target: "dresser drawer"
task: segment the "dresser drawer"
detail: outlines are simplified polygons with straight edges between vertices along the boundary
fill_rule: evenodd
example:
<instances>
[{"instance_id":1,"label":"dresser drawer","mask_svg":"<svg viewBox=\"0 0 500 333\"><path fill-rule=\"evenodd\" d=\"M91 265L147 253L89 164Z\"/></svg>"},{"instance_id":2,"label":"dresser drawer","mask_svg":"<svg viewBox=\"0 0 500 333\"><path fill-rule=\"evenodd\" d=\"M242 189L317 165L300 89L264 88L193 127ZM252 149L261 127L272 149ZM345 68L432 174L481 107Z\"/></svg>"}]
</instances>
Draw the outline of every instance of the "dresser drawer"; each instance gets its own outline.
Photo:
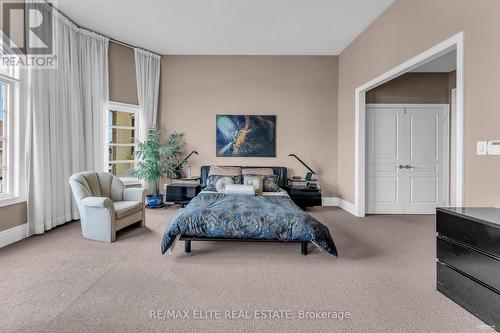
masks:
<instances>
[{"instance_id":1,"label":"dresser drawer","mask_svg":"<svg viewBox=\"0 0 500 333\"><path fill-rule=\"evenodd\" d=\"M437 240L437 256L440 261L449 265L500 291L500 260L496 259L460 245L438 237Z\"/></svg>"},{"instance_id":2,"label":"dresser drawer","mask_svg":"<svg viewBox=\"0 0 500 333\"><path fill-rule=\"evenodd\" d=\"M495 326L497 330L500 326L500 294L478 283L462 274L437 261L437 279L438 277L437 289L442 293L479 318L489 325Z\"/></svg>"},{"instance_id":3,"label":"dresser drawer","mask_svg":"<svg viewBox=\"0 0 500 333\"><path fill-rule=\"evenodd\" d=\"M496 228L492 226L451 214L445 213L438 210L436 215L437 221L437 232L441 235L458 241L479 249L485 252L490 253L500 258L500 228Z\"/></svg>"}]
</instances>

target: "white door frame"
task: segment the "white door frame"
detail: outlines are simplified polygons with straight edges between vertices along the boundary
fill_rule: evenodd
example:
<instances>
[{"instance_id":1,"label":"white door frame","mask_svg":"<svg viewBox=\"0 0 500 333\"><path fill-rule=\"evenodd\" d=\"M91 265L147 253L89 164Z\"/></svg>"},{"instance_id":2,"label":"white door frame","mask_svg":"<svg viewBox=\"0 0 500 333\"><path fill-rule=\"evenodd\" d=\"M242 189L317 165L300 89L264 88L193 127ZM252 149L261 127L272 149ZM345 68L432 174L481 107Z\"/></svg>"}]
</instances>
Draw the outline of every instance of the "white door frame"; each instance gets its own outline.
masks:
<instances>
[{"instance_id":1,"label":"white door frame","mask_svg":"<svg viewBox=\"0 0 500 333\"><path fill-rule=\"evenodd\" d=\"M450 117L450 104L445 104L439 103L434 104L400 103L366 103L365 108L377 109L378 108L385 109L390 108L401 109L412 108L431 109L436 108L440 108L444 109L444 119L448 124ZM446 126L444 133L444 150L443 154L444 162L444 175L442 181L445 205L450 205L450 177L450 135L449 126ZM365 177L368 178L368 163L365 169ZM368 198L368 194L365 191L366 195L365 200Z\"/></svg>"},{"instance_id":2,"label":"white door frame","mask_svg":"<svg viewBox=\"0 0 500 333\"><path fill-rule=\"evenodd\" d=\"M456 206L462 206L463 202L463 163L464 159L463 155L464 145L463 139L464 125L464 33L461 32L423 52L411 59L390 70L370 81L355 89L355 193L354 212L357 217L365 217L366 207L366 154L366 109L365 96L366 91L374 88L432 60L433 60L450 51L456 48L457 59L456 80L457 78L456 97L456 115L454 125L456 130L455 144L456 142L455 190Z\"/></svg>"}]
</instances>

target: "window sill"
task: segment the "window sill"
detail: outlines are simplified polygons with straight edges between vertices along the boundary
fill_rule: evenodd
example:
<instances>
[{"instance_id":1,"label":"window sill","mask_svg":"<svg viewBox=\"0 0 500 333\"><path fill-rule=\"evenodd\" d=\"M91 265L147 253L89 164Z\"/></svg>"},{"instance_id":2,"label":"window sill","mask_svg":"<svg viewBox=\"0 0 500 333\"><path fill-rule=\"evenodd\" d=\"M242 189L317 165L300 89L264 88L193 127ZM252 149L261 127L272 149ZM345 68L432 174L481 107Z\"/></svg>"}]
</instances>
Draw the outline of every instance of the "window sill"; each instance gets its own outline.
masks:
<instances>
[{"instance_id":1,"label":"window sill","mask_svg":"<svg viewBox=\"0 0 500 333\"><path fill-rule=\"evenodd\" d=\"M5 194L0 194L0 207L2 207L17 204L25 201L27 200L23 200L20 196L16 196Z\"/></svg>"}]
</instances>

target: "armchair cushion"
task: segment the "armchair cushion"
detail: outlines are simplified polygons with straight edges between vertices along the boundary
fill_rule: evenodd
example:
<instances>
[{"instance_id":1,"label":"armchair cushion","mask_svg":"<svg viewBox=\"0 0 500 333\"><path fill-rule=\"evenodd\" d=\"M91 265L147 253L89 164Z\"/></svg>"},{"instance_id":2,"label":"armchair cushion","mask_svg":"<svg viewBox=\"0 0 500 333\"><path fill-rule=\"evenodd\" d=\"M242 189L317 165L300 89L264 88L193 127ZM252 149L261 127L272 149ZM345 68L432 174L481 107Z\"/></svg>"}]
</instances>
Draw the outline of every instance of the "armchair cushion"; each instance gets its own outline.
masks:
<instances>
[{"instance_id":1,"label":"armchair cushion","mask_svg":"<svg viewBox=\"0 0 500 333\"><path fill-rule=\"evenodd\" d=\"M116 201L118 202L114 202L115 214L116 219L120 219L126 216L130 215L139 211L141 211L142 207L142 201Z\"/></svg>"}]
</instances>

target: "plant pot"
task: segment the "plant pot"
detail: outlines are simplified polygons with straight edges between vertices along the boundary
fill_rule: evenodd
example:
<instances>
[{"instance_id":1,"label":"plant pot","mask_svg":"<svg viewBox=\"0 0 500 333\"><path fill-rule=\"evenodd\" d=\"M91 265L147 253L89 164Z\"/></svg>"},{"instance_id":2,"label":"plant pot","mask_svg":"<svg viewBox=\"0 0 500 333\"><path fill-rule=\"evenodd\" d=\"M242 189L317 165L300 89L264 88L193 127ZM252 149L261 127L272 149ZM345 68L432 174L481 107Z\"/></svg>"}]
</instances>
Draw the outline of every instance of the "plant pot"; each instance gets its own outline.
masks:
<instances>
[{"instance_id":1,"label":"plant pot","mask_svg":"<svg viewBox=\"0 0 500 333\"><path fill-rule=\"evenodd\" d=\"M164 196L163 194L162 194L155 195L147 195L147 207L152 208L159 208L164 206L164 201L163 203Z\"/></svg>"}]
</instances>

